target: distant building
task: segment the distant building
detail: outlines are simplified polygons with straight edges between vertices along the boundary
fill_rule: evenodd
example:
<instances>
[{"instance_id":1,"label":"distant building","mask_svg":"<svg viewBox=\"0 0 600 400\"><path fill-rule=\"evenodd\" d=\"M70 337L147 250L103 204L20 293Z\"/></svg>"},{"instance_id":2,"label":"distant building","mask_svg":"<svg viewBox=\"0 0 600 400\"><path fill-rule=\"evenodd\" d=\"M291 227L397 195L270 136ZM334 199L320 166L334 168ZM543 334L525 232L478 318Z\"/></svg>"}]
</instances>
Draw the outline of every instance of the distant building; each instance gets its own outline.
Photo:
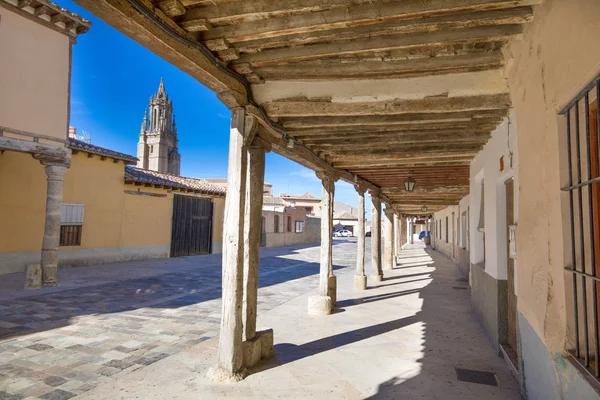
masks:
<instances>
[{"instance_id":1,"label":"distant building","mask_svg":"<svg viewBox=\"0 0 600 400\"><path fill-rule=\"evenodd\" d=\"M294 195L290 195L286 193L281 193L280 197L290 204L294 204L295 207L304 208L307 215L317 216L321 215L320 205L321 199L315 196L308 192L307 192L302 195L298 196Z\"/></svg>"},{"instance_id":2,"label":"distant building","mask_svg":"<svg viewBox=\"0 0 600 400\"><path fill-rule=\"evenodd\" d=\"M178 151L178 142L176 122L173 112L173 105L166 92L162 77L161 79L157 93L150 98L148 110L145 110L142 125L140 130L137 154L138 161L137 166L144 169L175 175L180 175L180 155Z\"/></svg>"}]
</instances>

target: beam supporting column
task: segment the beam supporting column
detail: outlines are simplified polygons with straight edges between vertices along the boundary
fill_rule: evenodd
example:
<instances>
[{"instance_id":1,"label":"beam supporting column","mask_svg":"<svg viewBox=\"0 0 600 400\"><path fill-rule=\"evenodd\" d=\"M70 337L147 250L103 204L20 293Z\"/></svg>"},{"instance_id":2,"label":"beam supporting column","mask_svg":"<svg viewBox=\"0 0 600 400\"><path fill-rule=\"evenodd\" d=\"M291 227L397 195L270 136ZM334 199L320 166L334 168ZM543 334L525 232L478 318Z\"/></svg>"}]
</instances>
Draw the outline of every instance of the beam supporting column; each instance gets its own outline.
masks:
<instances>
[{"instance_id":1,"label":"beam supporting column","mask_svg":"<svg viewBox=\"0 0 600 400\"><path fill-rule=\"evenodd\" d=\"M396 212L394 212L393 223L393 230L394 244L393 265L395 266L399 263L397 262L400 250L400 233L399 214Z\"/></svg>"},{"instance_id":2,"label":"beam supporting column","mask_svg":"<svg viewBox=\"0 0 600 400\"><path fill-rule=\"evenodd\" d=\"M236 381L244 378L245 372L243 362L243 336L242 313L244 273L243 269L244 251L244 220L246 185L247 159L245 129L245 118L246 114L244 108L237 108L232 110L229 151L227 185L227 192L224 215L222 266L222 313L218 348L217 365L208 371L208 377L213 380L220 381Z\"/></svg>"},{"instance_id":3,"label":"beam supporting column","mask_svg":"<svg viewBox=\"0 0 600 400\"><path fill-rule=\"evenodd\" d=\"M265 157L265 149L259 146L250 146L247 152L247 166L244 232L244 289L243 312L244 340L252 340L256 335L257 302L258 290L258 274L261 228L264 185Z\"/></svg>"},{"instance_id":4,"label":"beam supporting column","mask_svg":"<svg viewBox=\"0 0 600 400\"><path fill-rule=\"evenodd\" d=\"M387 270L392 270L394 265L393 263L394 257L394 236L393 232L394 220L394 212L392 208L388 205L386 205L385 212L385 226L384 237L385 241L384 246L384 268Z\"/></svg>"},{"instance_id":5,"label":"beam supporting column","mask_svg":"<svg viewBox=\"0 0 600 400\"><path fill-rule=\"evenodd\" d=\"M45 172L47 177L46 210L43 241L40 260L42 275L42 285L45 287L52 287L57 285L57 274L59 254L61 219L61 206L63 194L64 177L70 165L70 151L56 155L55 152L48 152L41 150L32 154L33 158L39 160L41 164L45 166Z\"/></svg>"},{"instance_id":6,"label":"beam supporting column","mask_svg":"<svg viewBox=\"0 0 600 400\"><path fill-rule=\"evenodd\" d=\"M366 290L367 286L367 278L365 274L364 261L365 263L365 204L364 200L365 188L357 185L356 189L358 194L358 214L357 237L357 254L356 269L354 279L354 290Z\"/></svg>"},{"instance_id":7,"label":"beam supporting column","mask_svg":"<svg viewBox=\"0 0 600 400\"><path fill-rule=\"evenodd\" d=\"M371 246L372 248L371 253L372 261L371 270L373 281L379 282L383 280L383 275L381 257L381 207L380 190L370 190L369 192L372 202L372 217L371 240Z\"/></svg>"},{"instance_id":8,"label":"beam supporting column","mask_svg":"<svg viewBox=\"0 0 600 400\"><path fill-rule=\"evenodd\" d=\"M331 313L335 306L336 298L336 278L333 273L332 258L333 213L334 190L335 178L323 172L317 172L317 176L322 182L321 219L321 239L319 295L309 297L308 302L308 311L309 315L327 315Z\"/></svg>"},{"instance_id":9,"label":"beam supporting column","mask_svg":"<svg viewBox=\"0 0 600 400\"><path fill-rule=\"evenodd\" d=\"M253 117L246 117L245 133L246 143L250 143L247 150L247 162L244 225L244 265L243 270L244 278L243 310L242 314L243 324L243 368L252 368L264 359L270 358L274 354L273 341L273 329L256 332L260 240L261 236L262 210L264 187L265 151L270 151L270 145L254 135L253 131L257 124Z\"/></svg>"}]
</instances>

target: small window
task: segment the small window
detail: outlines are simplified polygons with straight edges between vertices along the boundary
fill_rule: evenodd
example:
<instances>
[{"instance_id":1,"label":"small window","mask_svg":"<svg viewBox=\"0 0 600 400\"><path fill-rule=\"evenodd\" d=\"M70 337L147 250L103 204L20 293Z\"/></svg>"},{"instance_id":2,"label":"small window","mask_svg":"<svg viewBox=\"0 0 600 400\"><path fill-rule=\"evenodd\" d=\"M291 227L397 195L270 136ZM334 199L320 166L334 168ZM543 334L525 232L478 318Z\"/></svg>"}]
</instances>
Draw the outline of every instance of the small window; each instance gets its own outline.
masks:
<instances>
[{"instance_id":1,"label":"small window","mask_svg":"<svg viewBox=\"0 0 600 400\"><path fill-rule=\"evenodd\" d=\"M61 225L59 246L80 246L82 237L82 227L84 220L84 204L71 204L63 203L61 206Z\"/></svg>"},{"instance_id":2,"label":"small window","mask_svg":"<svg viewBox=\"0 0 600 400\"><path fill-rule=\"evenodd\" d=\"M295 221L295 232L298 233L302 233L304 228L304 221Z\"/></svg>"},{"instance_id":3,"label":"small window","mask_svg":"<svg viewBox=\"0 0 600 400\"><path fill-rule=\"evenodd\" d=\"M287 230L288 232L292 232L292 218L293 217L289 216L287 218Z\"/></svg>"},{"instance_id":4,"label":"small window","mask_svg":"<svg viewBox=\"0 0 600 400\"><path fill-rule=\"evenodd\" d=\"M279 217L280 216L276 215L274 217L274 231L275 233L279 233Z\"/></svg>"}]
</instances>

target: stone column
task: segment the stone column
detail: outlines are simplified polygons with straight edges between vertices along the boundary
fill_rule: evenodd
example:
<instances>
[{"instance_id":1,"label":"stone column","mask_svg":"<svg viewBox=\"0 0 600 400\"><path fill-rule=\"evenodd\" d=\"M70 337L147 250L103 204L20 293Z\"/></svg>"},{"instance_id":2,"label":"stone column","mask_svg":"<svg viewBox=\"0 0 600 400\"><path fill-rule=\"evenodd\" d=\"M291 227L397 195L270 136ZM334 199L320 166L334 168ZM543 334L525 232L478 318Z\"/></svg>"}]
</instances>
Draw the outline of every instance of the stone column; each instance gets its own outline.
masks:
<instances>
[{"instance_id":1,"label":"stone column","mask_svg":"<svg viewBox=\"0 0 600 400\"><path fill-rule=\"evenodd\" d=\"M217 365L208 371L208 378L218 381L231 380L235 381L244 378L242 335L243 337L242 314L243 293L244 227L244 219L246 184L247 156L245 142L245 109L237 108L232 111L228 162L227 191L224 214L222 264L222 311L217 360Z\"/></svg>"},{"instance_id":2,"label":"stone column","mask_svg":"<svg viewBox=\"0 0 600 400\"><path fill-rule=\"evenodd\" d=\"M334 184L336 180L329 175L321 172L317 172L317 176L322 182L321 219L320 275L319 286L319 295L309 297L308 302L308 313L311 315L329 315L335 306L336 296L336 278L333 273L332 260L333 211Z\"/></svg>"},{"instance_id":3,"label":"stone column","mask_svg":"<svg viewBox=\"0 0 600 400\"><path fill-rule=\"evenodd\" d=\"M45 170L47 177L46 213L41 255L42 283L44 287L51 287L57 285L57 272L59 252L61 221L61 207L63 192L64 177L70 162L66 161L58 163L54 161L49 162L42 158L40 162L45 165Z\"/></svg>"},{"instance_id":4,"label":"stone column","mask_svg":"<svg viewBox=\"0 0 600 400\"><path fill-rule=\"evenodd\" d=\"M365 189L361 187L356 187L358 195L358 215L357 238L357 254L356 269L354 279L354 290L366 290L367 286L367 278L365 274L364 262L365 260L365 206L364 199Z\"/></svg>"},{"instance_id":5,"label":"stone column","mask_svg":"<svg viewBox=\"0 0 600 400\"><path fill-rule=\"evenodd\" d=\"M394 213L390 206L386 206L385 211L385 226L384 237L385 241L384 246L384 268L387 270L392 270L394 265L393 263L394 257L394 253L393 249L394 245L393 229L394 221Z\"/></svg>"},{"instance_id":6,"label":"stone column","mask_svg":"<svg viewBox=\"0 0 600 400\"><path fill-rule=\"evenodd\" d=\"M409 226L408 239L410 244L414 244L414 219L412 216L410 219Z\"/></svg>"},{"instance_id":7,"label":"stone column","mask_svg":"<svg viewBox=\"0 0 600 400\"><path fill-rule=\"evenodd\" d=\"M393 265L396 267L400 249L400 231L399 216L397 212L394 212L393 221L393 228L394 248L393 261Z\"/></svg>"},{"instance_id":8,"label":"stone column","mask_svg":"<svg viewBox=\"0 0 600 400\"><path fill-rule=\"evenodd\" d=\"M371 239L372 273L373 280L378 282L383 280L382 264L381 259L381 208L380 191L369 190L372 202L372 218Z\"/></svg>"},{"instance_id":9,"label":"stone column","mask_svg":"<svg viewBox=\"0 0 600 400\"><path fill-rule=\"evenodd\" d=\"M265 149L259 146L249 146L247 155L246 190L244 225L244 289L243 312L244 340L254 339L256 332L258 277L259 255L261 231L265 162Z\"/></svg>"}]
</instances>

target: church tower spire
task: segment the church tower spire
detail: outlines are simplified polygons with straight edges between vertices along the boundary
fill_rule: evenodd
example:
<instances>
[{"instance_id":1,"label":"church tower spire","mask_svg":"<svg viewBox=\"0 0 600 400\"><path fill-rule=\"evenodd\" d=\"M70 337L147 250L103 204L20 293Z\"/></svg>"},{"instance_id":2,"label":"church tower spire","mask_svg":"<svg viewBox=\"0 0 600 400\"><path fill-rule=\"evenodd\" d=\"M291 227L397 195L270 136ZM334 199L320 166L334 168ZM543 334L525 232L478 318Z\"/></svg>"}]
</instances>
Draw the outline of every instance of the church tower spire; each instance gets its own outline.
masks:
<instances>
[{"instance_id":1,"label":"church tower spire","mask_svg":"<svg viewBox=\"0 0 600 400\"><path fill-rule=\"evenodd\" d=\"M148 105L149 117L145 111L140 134L140 140L138 144L138 167L161 172L179 175L180 171L180 156L178 150L177 130L173 113L173 105L166 92L163 78L161 77L157 92L151 97Z\"/></svg>"}]
</instances>

